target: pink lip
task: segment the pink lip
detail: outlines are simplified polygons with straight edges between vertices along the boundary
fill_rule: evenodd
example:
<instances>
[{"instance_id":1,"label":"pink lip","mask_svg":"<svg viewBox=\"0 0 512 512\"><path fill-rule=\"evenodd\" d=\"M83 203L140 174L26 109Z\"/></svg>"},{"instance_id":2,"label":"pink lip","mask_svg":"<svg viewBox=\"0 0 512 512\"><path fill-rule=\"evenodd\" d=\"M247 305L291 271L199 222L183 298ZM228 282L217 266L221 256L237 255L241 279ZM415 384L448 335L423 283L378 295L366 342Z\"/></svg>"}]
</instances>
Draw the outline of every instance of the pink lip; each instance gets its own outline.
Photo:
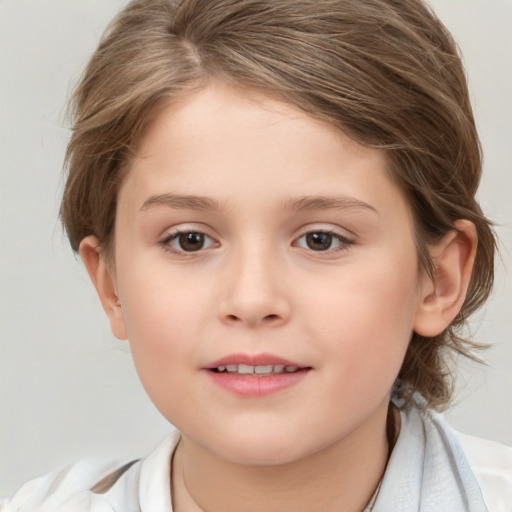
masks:
<instances>
[{"instance_id":1,"label":"pink lip","mask_svg":"<svg viewBox=\"0 0 512 512\"><path fill-rule=\"evenodd\" d=\"M312 368L269 354L259 354L255 355L239 354L234 354L222 358L207 365L203 368L214 383L223 389L238 396L247 397L262 397L277 393L293 386L298 383L306 377ZM254 374L238 375L240 374L230 374L226 372L214 372L213 369L219 366L225 366L232 364L243 364L253 366L280 365L299 367L298 371L291 373L284 373L265 376L258 376Z\"/></svg>"},{"instance_id":2,"label":"pink lip","mask_svg":"<svg viewBox=\"0 0 512 512\"><path fill-rule=\"evenodd\" d=\"M253 366L280 365L289 366L294 366L300 368L305 368L305 366L299 363L287 360L271 354L261 353L263 354L232 354L207 364L204 368L209 369L217 368L219 366L223 366L235 364L243 364Z\"/></svg>"}]
</instances>

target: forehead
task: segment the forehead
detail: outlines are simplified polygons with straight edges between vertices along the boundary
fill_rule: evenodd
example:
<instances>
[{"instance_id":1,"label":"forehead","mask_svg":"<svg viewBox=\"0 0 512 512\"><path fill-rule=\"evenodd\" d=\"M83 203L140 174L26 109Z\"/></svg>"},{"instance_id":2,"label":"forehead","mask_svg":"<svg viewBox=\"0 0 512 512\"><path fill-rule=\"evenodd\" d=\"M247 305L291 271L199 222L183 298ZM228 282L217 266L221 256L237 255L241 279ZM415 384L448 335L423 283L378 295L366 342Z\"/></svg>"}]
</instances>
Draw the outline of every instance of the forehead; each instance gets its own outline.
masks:
<instances>
[{"instance_id":1,"label":"forehead","mask_svg":"<svg viewBox=\"0 0 512 512\"><path fill-rule=\"evenodd\" d=\"M334 126L311 117L291 105L261 94L236 91L220 84L215 84L161 109L141 139L121 191L121 199L129 193L133 206L140 209L149 198L161 194L195 195L214 198L219 204L228 206L238 203L249 205L254 201L285 204L303 197L340 195L365 203L370 200L378 205L385 198L389 206L405 207L402 194L389 177L385 153L381 150L366 148L354 141Z\"/></svg>"}]
</instances>

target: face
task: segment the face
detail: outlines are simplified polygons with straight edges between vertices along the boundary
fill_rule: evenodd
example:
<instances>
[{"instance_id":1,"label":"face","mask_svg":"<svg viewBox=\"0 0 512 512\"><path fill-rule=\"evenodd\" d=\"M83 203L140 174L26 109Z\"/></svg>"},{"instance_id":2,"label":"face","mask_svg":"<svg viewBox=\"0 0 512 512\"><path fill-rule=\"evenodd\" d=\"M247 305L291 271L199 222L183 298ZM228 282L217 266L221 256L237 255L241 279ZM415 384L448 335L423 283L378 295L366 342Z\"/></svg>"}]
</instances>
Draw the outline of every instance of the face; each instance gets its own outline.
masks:
<instances>
[{"instance_id":1,"label":"face","mask_svg":"<svg viewBox=\"0 0 512 512\"><path fill-rule=\"evenodd\" d=\"M136 366L147 392L164 416L182 431L186 439L220 457L236 462L262 464L292 461L324 449L370 427L385 408L414 327L422 294L411 216L404 198L387 174L384 153L360 146L327 124L311 118L288 105L263 96L238 93L219 85L191 95L185 102L162 110L146 133L119 193L115 241L115 276L113 284L121 304L121 315L112 321L116 335L128 337Z\"/></svg>"}]
</instances>

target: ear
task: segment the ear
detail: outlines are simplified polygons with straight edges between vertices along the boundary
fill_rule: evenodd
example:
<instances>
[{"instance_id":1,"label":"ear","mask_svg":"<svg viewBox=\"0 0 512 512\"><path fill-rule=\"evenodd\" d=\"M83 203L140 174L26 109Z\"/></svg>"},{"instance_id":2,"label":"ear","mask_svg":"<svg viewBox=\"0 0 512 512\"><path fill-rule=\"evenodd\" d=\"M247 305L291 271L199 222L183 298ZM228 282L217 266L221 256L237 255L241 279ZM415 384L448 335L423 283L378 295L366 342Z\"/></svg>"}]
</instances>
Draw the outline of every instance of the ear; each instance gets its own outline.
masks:
<instances>
[{"instance_id":1,"label":"ear","mask_svg":"<svg viewBox=\"0 0 512 512\"><path fill-rule=\"evenodd\" d=\"M476 253L477 243L476 229L473 223L467 220L457 220L454 225L454 229L446 234L439 243L429 249L434 266L434 278L425 275L419 307L415 318L414 331L418 334L425 337L432 337L437 335L447 328L459 312L464 302L472 273Z\"/></svg>"},{"instance_id":2,"label":"ear","mask_svg":"<svg viewBox=\"0 0 512 512\"><path fill-rule=\"evenodd\" d=\"M105 254L102 252L100 244L98 240L95 236L90 235L82 240L79 247L79 252L97 292L103 307L110 321L111 328L114 335L119 339L126 340L127 336L122 308L116 291L115 278L107 263Z\"/></svg>"}]
</instances>

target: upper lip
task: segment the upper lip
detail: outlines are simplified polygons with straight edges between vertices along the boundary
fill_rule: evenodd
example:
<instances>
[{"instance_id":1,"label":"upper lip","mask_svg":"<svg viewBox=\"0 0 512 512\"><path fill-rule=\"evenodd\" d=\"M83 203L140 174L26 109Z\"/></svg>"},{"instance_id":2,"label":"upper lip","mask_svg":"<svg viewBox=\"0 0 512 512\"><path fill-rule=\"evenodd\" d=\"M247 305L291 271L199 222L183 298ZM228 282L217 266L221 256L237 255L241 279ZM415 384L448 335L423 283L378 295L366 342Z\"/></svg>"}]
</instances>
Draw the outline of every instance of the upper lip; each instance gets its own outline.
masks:
<instances>
[{"instance_id":1,"label":"upper lip","mask_svg":"<svg viewBox=\"0 0 512 512\"><path fill-rule=\"evenodd\" d=\"M210 369L216 368L220 366L235 365L242 364L250 366L257 366L280 365L302 368L306 367L305 365L270 354L263 353L261 354L234 354L228 355L205 365L205 368Z\"/></svg>"}]
</instances>

